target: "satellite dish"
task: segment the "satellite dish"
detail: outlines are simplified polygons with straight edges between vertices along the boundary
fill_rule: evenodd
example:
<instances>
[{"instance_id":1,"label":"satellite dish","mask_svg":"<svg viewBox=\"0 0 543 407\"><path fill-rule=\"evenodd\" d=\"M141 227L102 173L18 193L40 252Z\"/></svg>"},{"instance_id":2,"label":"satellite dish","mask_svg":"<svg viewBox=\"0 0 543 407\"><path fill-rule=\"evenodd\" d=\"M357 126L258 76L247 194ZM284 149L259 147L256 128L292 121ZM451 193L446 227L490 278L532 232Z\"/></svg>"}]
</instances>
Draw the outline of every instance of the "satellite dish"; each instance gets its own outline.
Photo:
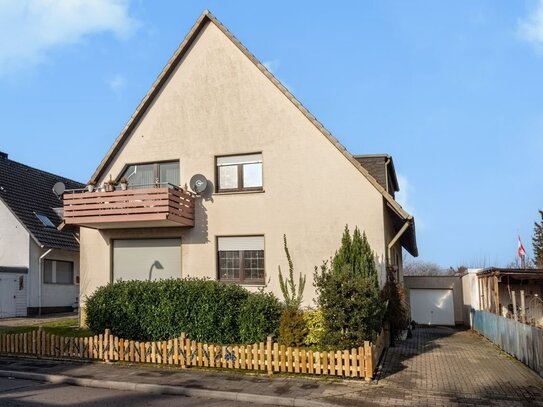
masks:
<instances>
[{"instance_id":1,"label":"satellite dish","mask_svg":"<svg viewBox=\"0 0 543 407\"><path fill-rule=\"evenodd\" d=\"M195 175L191 177L189 184L190 188L197 194L199 194L205 191L207 187L208 183L208 181L204 175L200 174L195 174Z\"/></svg>"},{"instance_id":2,"label":"satellite dish","mask_svg":"<svg viewBox=\"0 0 543 407\"><path fill-rule=\"evenodd\" d=\"M64 183L60 182L58 182L54 184L53 188L53 192L59 197L64 193L66 188Z\"/></svg>"}]
</instances>

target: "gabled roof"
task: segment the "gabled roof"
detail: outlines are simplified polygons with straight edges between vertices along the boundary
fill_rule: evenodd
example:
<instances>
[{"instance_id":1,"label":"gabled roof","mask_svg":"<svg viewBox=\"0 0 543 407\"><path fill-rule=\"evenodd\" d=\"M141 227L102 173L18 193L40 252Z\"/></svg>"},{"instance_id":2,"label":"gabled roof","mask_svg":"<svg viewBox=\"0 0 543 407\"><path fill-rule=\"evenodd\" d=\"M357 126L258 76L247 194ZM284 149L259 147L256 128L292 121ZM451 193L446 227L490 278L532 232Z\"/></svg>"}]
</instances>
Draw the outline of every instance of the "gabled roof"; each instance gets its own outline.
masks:
<instances>
[{"instance_id":1,"label":"gabled roof","mask_svg":"<svg viewBox=\"0 0 543 407\"><path fill-rule=\"evenodd\" d=\"M62 249L78 251L79 245L73 234L67 231L61 231L54 227L46 227L35 214L43 214L57 227L62 221L53 209L64 206L61 200L57 197L52 190L53 185L58 182L63 182L68 189L84 188L84 184L56 175L24 165L8 159L6 154L1 153L0 158L0 199L20 222L39 246L46 248Z\"/></svg>"},{"instance_id":2,"label":"gabled roof","mask_svg":"<svg viewBox=\"0 0 543 407\"><path fill-rule=\"evenodd\" d=\"M411 226L406 233L409 234L410 247L405 248L414 256L418 255L416 244L414 218L401 207L394 199L345 148L290 92L251 52L209 11L205 10L196 22L168 62L138 106L133 114L93 174L90 180L97 181L103 175L108 166L145 113L147 109L153 102L197 37L204 27L209 23L213 24L223 32L237 47L301 112L345 157L351 164L355 166L382 195L388 206L399 219L404 222L409 222Z\"/></svg>"}]
</instances>

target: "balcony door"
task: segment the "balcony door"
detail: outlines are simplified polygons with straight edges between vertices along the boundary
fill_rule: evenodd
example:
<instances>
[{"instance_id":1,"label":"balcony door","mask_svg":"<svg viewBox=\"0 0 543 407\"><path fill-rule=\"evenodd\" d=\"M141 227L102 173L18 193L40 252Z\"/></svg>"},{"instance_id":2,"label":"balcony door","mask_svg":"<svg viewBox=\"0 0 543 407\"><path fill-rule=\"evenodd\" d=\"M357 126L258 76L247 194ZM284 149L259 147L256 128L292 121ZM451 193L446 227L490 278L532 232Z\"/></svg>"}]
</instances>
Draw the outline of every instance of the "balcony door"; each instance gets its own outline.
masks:
<instances>
[{"instance_id":1,"label":"balcony door","mask_svg":"<svg viewBox=\"0 0 543 407\"><path fill-rule=\"evenodd\" d=\"M124 280L145 280L150 281L171 278L181 278L181 239L176 238L172 239L121 239L113 241L113 281Z\"/></svg>"},{"instance_id":2,"label":"balcony door","mask_svg":"<svg viewBox=\"0 0 543 407\"><path fill-rule=\"evenodd\" d=\"M127 178L130 188L148 188L154 186L157 182L163 186L169 184L179 186L180 180L180 174L179 161L174 161L170 162L153 163L141 164L133 164L128 166L121 177Z\"/></svg>"}]
</instances>

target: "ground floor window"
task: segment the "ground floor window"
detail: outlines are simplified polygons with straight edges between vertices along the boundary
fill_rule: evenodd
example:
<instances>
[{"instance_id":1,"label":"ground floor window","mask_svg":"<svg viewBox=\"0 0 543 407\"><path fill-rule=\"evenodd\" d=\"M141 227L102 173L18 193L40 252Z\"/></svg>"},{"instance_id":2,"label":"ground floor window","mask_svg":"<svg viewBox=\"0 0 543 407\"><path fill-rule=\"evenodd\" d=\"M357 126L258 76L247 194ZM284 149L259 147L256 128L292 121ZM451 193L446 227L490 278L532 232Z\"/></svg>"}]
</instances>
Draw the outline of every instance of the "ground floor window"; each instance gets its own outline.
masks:
<instances>
[{"instance_id":1,"label":"ground floor window","mask_svg":"<svg viewBox=\"0 0 543 407\"><path fill-rule=\"evenodd\" d=\"M124 280L146 280L150 281L154 280L172 278L181 278L181 238L176 238L160 239L118 239L113 241L113 281Z\"/></svg>"},{"instance_id":2,"label":"ground floor window","mask_svg":"<svg viewBox=\"0 0 543 407\"><path fill-rule=\"evenodd\" d=\"M265 284L264 251L264 236L236 236L234 237L218 237L217 241L218 245L218 278L222 281L228 281L249 284Z\"/></svg>"},{"instance_id":3,"label":"ground floor window","mask_svg":"<svg viewBox=\"0 0 543 407\"><path fill-rule=\"evenodd\" d=\"M50 284L74 284L74 262L54 260L45 259L44 262L43 279L43 283Z\"/></svg>"}]
</instances>

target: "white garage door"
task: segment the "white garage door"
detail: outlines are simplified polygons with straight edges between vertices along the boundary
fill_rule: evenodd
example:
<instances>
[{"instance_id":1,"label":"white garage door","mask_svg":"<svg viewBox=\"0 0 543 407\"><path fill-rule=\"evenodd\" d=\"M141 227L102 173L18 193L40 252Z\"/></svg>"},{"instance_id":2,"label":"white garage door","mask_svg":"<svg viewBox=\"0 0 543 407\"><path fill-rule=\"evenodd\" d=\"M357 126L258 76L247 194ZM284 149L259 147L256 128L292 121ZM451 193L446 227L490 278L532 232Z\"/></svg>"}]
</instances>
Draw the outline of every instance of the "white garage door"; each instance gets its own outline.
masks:
<instances>
[{"instance_id":1,"label":"white garage door","mask_svg":"<svg viewBox=\"0 0 543 407\"><path fill-rule=\"evenodd\" d=\"M125 281L130 280L154 280L172 278L181 278L181 239L132 239L128 240L113 240L113 282L121 279Z\"/></svg>"},{"instance_id":2,"label":"white garage door","mask_svg":"<svg viewBox=\"0 0 543 407\"><path fill-rule=\"evenodd\" d=\"M455 325L453 299L453 293L451 289L410 289L411 318L418 324L439 325Z\"/></svg>"}]
</instances>

